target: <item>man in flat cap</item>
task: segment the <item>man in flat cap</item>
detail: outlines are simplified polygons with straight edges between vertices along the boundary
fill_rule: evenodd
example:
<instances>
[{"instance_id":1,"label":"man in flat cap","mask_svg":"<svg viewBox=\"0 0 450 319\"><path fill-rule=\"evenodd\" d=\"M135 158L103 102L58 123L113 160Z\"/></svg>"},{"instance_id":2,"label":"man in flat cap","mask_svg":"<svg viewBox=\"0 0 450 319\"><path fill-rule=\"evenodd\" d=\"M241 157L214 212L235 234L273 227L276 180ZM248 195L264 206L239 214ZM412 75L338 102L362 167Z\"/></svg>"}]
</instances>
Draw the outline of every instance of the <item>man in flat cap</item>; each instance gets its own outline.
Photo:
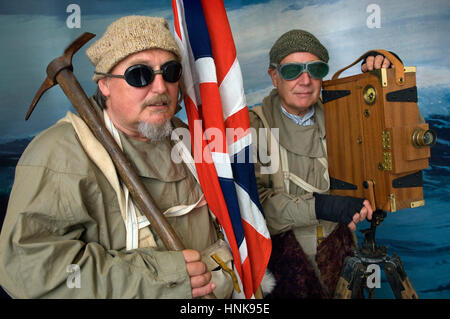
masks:
<instances>
[{"instance_id":1,"label":"man in flat cap","mask_svg":"<svg viewBox=\"0 0 450 319\"><path fill-rule=\"evenodd\" d=\"M177 109L182 70L180 51L164 19L140 16L128 16L111 23L102 37L87 49L86 53L95 67L94 81L98 83L98 89L91 102L138 174L159 208L166 216L186 248L182 251L167 251L162 242L129 196L128 189L120 181L109 157L81 119L72 113L37 136L26 149L17 165L15 179L0 239L0 283L12 297L21 298L185 298L200 297L213 292L219 298L227 298L232 294L233 284L230 276L207 261L203 262L201 252L217 242L219 234L194 174L186 164L172 161L171 154L174 143L171 138L172 129L185 125L174 116ZM231 255L226 245L220 245L222 260L230 265Z\"/></svg>"},{"instance_id":2,"label":"man in flat cap","mask_svg":"<svg viewBox=\"0 0 450 319\"><path fill-rule=\"evenodd\" d=\"M272 238L273 248L269 267L274 274L277 284L274 290L269 296L275 298L321 298L332 297L345 257L349 255L355 244L353 231L356 227L356 223L372 216L372 209L365 199L328 195L329 183L325 139L325 131L323 109L319 99L322 79L328 72L328 63L329 58L327 50L313 34L303 30L291 30L282 35L274 44L270 51L270 63L268 72L275 87L259 106L250 109L251 126L258 132L260 128L278 128L279 158L271 158L270 163L263 163L259 157L255 168L260 198ZM364 71L382 67L389 67L390 61L381 56L370 56L362 67ZM261 149L257 154L271 154L271 135L266 135L255 145ZM262 136L257 136L253 141L259 141ZM279 168L274 165L278 160Z\"/></svg>"}]
</instances>

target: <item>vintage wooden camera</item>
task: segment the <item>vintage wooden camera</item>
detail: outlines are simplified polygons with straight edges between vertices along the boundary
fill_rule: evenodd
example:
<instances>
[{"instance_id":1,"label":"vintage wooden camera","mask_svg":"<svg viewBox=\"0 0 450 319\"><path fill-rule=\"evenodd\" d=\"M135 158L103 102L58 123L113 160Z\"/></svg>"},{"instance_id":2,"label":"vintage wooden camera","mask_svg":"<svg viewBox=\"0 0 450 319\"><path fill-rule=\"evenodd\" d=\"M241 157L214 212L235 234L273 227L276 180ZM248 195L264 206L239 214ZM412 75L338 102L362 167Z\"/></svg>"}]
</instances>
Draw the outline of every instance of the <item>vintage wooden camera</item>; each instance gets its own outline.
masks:
<instances>
[{"instance_id":1,"label":"vintage wooden camera","mask_svg":"<svg viewBox=\"0 0 450 319\"><path fill-rule=\"evenodd\" d=\"M331 80L323 82L322 96L324 108L331 192L335 194L367 198L374 209L392 212L406 208L414 208L424 205L422 179L422 170L428 167L430 148L436 141L436 134L428 127L419 111L417 103L416 67L405 67L395 56L384 50L373 50L385 55L394 64L394 68L383 69L338 79L342 72L362 60L367 53L348 66L335 73Z\"/></svg>"}]
</instances>

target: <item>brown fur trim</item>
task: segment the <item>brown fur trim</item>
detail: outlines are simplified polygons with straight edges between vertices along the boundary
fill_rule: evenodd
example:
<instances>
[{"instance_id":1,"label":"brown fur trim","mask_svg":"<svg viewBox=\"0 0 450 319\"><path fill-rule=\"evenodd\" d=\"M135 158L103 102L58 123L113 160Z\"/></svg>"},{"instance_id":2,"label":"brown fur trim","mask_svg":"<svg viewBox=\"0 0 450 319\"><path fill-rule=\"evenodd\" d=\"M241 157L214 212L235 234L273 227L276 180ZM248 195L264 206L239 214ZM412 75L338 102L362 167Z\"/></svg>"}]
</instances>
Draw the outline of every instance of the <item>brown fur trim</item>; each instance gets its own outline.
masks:
<instances>
[{"instance_id":1,"label":"brown fur trim","mask_svg":"<svg viewBox=\"0 0 450 319\"><path fill-rule=\"evenodd\" d=\"M344 225L340 224L317 248L316 261L321 274L321 280L328 289L332 296L333 295L346 257L353 255L353 249L356 247L352 232Z\"/></svg>"},{"instance_id":2,"label":"brown fur trim","mask_svg":"<svg viewBox=\"0 0 450 319\"><path fill-rule=\"evenodd\" d=\"M356 247L352 232L344 225L339 225L318 247L316 259L321 275L320 280L317 276L308 258L291 230L281 234L272 236L272 254L270 258L268 268L273 274L276 280L276 285L272 293L266 296L267 299L281 299L294 298L298 299L311 298L329 298L333 295L346 257L352 255L352 250ZM321 282L327 287L323 288Z\"/></svg>"},{"instance_id":3,"label":"brown fur trim","mask_svg":"<svg viewBox=\"0 0 450 319\"><path fill-rule=\"evenodd\" d=\"M268 268L273 274L276 280L276 285L273 291L266 297L267 299L300 298L326 298L327 296L323 290L315 272L311 264L292 231L288 231L281 234L272 236L272 253L269 262Z\"/></svg>"}]
</instances>

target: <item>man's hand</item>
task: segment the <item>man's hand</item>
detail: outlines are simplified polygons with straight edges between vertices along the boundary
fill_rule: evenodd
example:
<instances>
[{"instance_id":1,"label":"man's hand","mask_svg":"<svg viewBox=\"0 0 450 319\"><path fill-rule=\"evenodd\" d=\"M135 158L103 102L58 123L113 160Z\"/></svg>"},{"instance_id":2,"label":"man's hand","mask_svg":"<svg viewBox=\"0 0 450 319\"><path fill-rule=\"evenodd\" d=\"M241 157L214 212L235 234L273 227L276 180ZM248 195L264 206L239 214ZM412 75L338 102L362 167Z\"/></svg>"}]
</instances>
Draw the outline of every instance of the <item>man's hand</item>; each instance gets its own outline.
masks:
<instances>
[{"instance_id":1,"label":"man's hand","mask_svg":"<svg viewBox=\"0 0 450 319\"><path fill-rule=\"evenodd\" d=\"M193 298L201 297L210 294L215 288L215 283L210 282L211 278L211 272L208 271L206 264L201 261L201 255L198 251L190 249L186 249L182 251L186 264L187 271L190 278L192 293Z\"/></svg>"},{"instance_id":2,"label":"man's hand","mask_svg":"<svg viewBox=\"0 0 450 319\"><path fill-rule=\"evenodd\" d=\"M367 217L368 221L372 219L373 211L369 201L364 199L363 206L358 214L357 212L353 217L352 221L346 226L348 226L350 230L355 231L356 229L356 224L361 221L364 221Z\"/></svg>"},{"instance_id":3,"label":"man's hand","mask_svg":"<svg viewBox=\"0 0 450 319\"><path fill-rule=\"evenodd\" d=\"M361 71L363 72L372 71L375 69L385 68L389 68L391 65L391 62L386 58L382 55L377 55L376 57L372 56L368 56L365 63L361 65ZM395 66L393 65L392 65L393 68Z\"/></svg>"},{"instance_id":4,"label":"man's hand","mask_svg":"<svg viewBox=\"0 0 450 319\"><path fill-rule=\"evenodd\" d=\"M366 219L372 220L373 210L369 201L362 198L355 197L313 193L315 200L315 204L316 218L336 222L346 225L353 231L357 230L355 224Z\"/></svg>"}]
</instances>

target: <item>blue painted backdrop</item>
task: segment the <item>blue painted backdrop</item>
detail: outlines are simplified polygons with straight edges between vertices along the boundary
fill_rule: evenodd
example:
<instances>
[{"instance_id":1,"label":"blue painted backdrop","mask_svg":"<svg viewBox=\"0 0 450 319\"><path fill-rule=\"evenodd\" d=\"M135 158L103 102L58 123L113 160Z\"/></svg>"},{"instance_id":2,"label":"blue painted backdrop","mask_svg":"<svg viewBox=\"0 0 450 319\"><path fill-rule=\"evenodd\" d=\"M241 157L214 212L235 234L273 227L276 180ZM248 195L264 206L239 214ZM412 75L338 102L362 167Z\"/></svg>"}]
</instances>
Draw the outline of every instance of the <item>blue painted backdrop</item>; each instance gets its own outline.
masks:
<instances>
[{"instance_id":1,"label":"blue painted backdrop","mask_svg":"<svg viewBox=\"0 0 450 319\"><path fill-rule=\"evenodd\" d=\"M426 207L403 210L388 216L377 232L378 243L387 246L390 254L394 252L399 255L412 282L421 298L450 298L450 188L448 184L450 174L449 151L450 60L449 56L450 4L447 0L369 0L306 0L302 1L284 0L225 0L243 74L248 106L258 104L272 87L267 71L269 49L279 35L293 28L306 29L316 35L327 47L330 53L330 74L351 62L362 53L370 49L382 48L396 52L408 66L416 66L420 109L427 121L438 133L438 143L432 150L431 166L424 173ZM72 107L59 88L55 87L44 95L29 121L25 123L24 116L34 95L45 77L45 68L52 59L60 55L65 47L83 32L87 31L101 35L111 22L124 15L139 14L165 17L174 28L170 1L131 0L127 1L99 0L60 1L50 0L35 1L31 0L11 1L1 0L0 5L0 132L0 217L4 215L14 175L14 168L20 155L32 137L58 120ZM86 56L83 49L74 57L75 74L88 94L94 93L95 87L91 80L93 69ZM392 298L392 293L383 276L382 286L376 292L377 298ZM356 66L346 72L343 76L360 72ZM359 229L367 227L365 222Z\"/></svg>"}]
</instances>

